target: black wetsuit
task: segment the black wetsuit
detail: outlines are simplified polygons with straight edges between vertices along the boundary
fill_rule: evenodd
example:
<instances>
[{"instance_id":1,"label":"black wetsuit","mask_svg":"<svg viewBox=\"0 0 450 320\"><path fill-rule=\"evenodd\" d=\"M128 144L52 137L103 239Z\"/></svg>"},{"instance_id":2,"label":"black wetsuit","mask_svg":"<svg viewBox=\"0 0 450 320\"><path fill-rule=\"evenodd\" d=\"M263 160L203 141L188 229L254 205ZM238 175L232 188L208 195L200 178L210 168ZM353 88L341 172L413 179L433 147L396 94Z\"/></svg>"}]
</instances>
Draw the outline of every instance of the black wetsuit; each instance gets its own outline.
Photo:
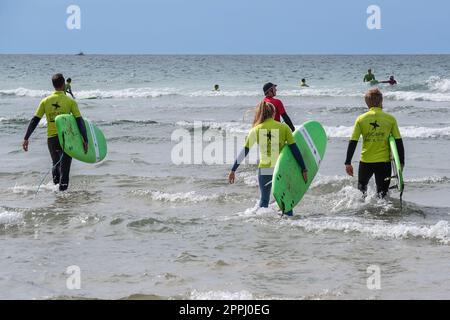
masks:
<instances>
[{"instance_id":1,"label":"black wetsuit","mask_svg":"<svg viewBox=\"0 0 450 320\"><path fill-rule=\"evenodd\" d=\"M391 162L383 163L384 162L376 163L370 163L360 162L359 166L358 175L358 189L365 194L367 190L367 186L372 176L375 175L375 179L377 190L377 194L384 198L387 194L389 189L391 172Z\"/></svg>"},{"instance_id":2,"label":"black wetsuit","mask_svg":"<svg viewBox=\"0 0 450 320\"><path fill-rule=\"evenodd\" d=\"M48 137L48 147L49 151L52 161L53 166L52 171L53 180L54 184L59 184L59 190L63 191L67 190L69 182L69 177L72 158L64 152L59 142L58 136ZM26 133L24 140L28 140L31 135L37 126L41 119L35 115L31 120ZM76 122L84 141L87 141L87 134L83 118L81 117L77 117Z\"/></svg>"},{"instance_id":3,"label":"black wetsuit","mask_svg":"<svg viewBox=\"0 0 450 320\"><path fill-rule=\"evenodd\" d=\"M72 158L64 152L59 142L58 136L48 138L48 147L51 157L53 165L52 172L53 180L54 184L59 184L59 190L62 191L66 190L68 188L70 171Z\"/></svg>"}]
</instances>

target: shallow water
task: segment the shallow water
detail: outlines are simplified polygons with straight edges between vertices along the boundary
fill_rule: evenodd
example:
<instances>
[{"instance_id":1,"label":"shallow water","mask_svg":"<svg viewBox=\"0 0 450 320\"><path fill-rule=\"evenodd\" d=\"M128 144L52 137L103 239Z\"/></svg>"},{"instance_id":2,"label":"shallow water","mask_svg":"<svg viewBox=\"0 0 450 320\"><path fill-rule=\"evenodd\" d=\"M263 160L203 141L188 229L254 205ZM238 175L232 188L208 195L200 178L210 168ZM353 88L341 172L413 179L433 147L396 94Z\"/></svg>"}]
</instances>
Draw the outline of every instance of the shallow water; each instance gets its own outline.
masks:
<instances>
[{"instance_id":1,"label":"shallow water","mask_svg":"<svg viewBox=\"0 0 450 320\"><path fill-rule=\"evenodd\" d=\"M349 299L450 298L449 260L450 176L448 160L450 156L450 75L442 72L450 68L450 56L57 56L0 56L0 248L0 298L39 299L73 297L95 298L202 299ZM174 165L170 153L177 142L171 141L172 132L178 128L193 133L195 121L202 121L202 131L226 136L232 134L243 138L250 127L251 113L245 113L259 101L262 83L270 80L278 84L279 94L295 124L312 119L322 122L329 137L328 148L318 176L292 218L281 218L275 204L267 209L257 209L258 191L255 166L246 164L239 168L236 185L228 185L226 179L230 164ZM379 79L394 71L399 83L397 87L381 87L385 95L384 108L397 118L406 148L406 187L402 211L396 191L386 200L377 200L371 184L368 197L363 201L356 187L356 178L346 177L343 164L349 135L355 118L365 111L362 95L368 87L360 83L367 67L372 67ZM59 193L47 177L36 196L39 183L50 168L44 121L33 133L28 154L21 151L21 142L28 123L41 98L51 91L49 77L58 70L73 78L73 89L83 115L98 124L108 138L109 153L106 161L93 165L73 161L69 193ZM81 269L81 290L67 289L67 267L74 265ZM369 266L379 266L381 274L381 290L369 290L367 285ZM312 87L301 91L297 82L304 76ZM215 83L220 83L220 93L210 91Z\"/></svg>"}]
</instances>

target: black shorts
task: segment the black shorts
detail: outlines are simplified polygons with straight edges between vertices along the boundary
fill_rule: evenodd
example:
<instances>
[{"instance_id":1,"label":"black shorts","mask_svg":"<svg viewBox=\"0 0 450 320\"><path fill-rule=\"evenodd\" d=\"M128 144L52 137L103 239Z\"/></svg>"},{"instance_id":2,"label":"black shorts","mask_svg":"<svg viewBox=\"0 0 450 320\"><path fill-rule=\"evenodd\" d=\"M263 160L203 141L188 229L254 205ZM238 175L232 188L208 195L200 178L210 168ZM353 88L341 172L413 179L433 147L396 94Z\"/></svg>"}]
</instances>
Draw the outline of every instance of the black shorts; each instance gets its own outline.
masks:
<instances>
[{"instance_id":1,"label":"black shorts","mask_svg":"<svg viewBox=\"0 0 450 320\"><path fill-rule=\"evenodd\" d=\"M387 162L371 163L360 162L358 174L358 189L365 193L367 190L367 186L371 178L375 173L375 180L377 188L377 193L384 197L388 193L390 183L390 179L385 179L391 177L391 162Z\"/></svg>"}]
</instances>

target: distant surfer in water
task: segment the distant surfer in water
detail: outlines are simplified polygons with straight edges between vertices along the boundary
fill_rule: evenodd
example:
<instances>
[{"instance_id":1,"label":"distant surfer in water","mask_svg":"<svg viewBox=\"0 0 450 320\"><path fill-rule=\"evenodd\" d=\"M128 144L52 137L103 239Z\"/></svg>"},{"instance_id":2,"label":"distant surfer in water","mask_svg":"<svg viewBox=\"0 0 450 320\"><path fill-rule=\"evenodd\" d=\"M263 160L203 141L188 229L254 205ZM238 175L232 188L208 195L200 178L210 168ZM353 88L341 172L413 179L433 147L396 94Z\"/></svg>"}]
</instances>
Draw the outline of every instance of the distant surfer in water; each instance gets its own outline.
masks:
<instances>
[{"instance_id":1,"label":"distant surfer in water","mask_svg":"<svg viewBox=\"0 0 450 320\"><path fill-rule=\"evenodd\" d=\"M214 90L212 91L220 91L219 85L217 84L214 85Z\"/></svg>"},{"instance_id":2,"label":"distant surfer in water","mask_svg":"<svg viewBox=\"0 0 450 320\"><path fill-rule=\"evenodd\" d=\"M388 84L393 85L397 84L397 82L394 78L394 76L390 76L389 80L385 81L381 81L380 83L390 83Z\"/></svg>"},{"instance_id":3,"label":"distant surfer in water","mask_svg":"<svg viewBox=\"0 0 450 320\"><path fill-rule=\"evenodd\" d=\"M266 83L263 87L263 91L265 95L264 101L271 104L276 107L275 108L276 110L274 118L276 121L280 122L280 117L282 117L285 123L289 126L292 131L295 131L295 128L291 120L287 114L283 104L280 100L275 98L277 90L277 85L274 84L270 82Z\"/></svg>"},{"instance_id":4,"label":"distant surfer in water","mask_svg":"<svg viewBox=\"0 0 450 320\"><path fill-rule=\"evenodd\" d=\"M47 121L48 148L51 156L53 165L52 172L53 180L54 184L59 184L59 190L63 191L68 188L69 180L69 176L72 158L64 153L59 142L55 120L56 116L63 114L71 114L75 116L78 128L83 138L83 144L84 152L87 154L88 146L86 129L77 104L74 100L65 95L65 80L62 74L55 74L52 78L52 82L55 89L55 92L41 101L36 111L35 115L31 120L24 138L22 146L24 151L27 152L29 145L29 139L31 135L44 115L45 114Z\"/></svg>"},{"instance_id":5,"label":"distant surfer in water","mask_svg":"<svg viewBox=\"0 0 450 320\"><path fill-rule=\"evenodd\" d=\"M375 75L373 74L371 69L368 69L368 73L364 76L363 82L368 82L372 83L376 82Z\"/></svg>"},{"instance_id":6,"label":"distant surfer in water","mask_svg":"<svg viewBox=\"0 0 450 320\"><path fill-rule=\"evenodd\" d=\"M396 119L391 115L382 111L383 94L376 88L368 91L365 96L365 102L370 110L357 118L354 126L353 133L348 144L347 155L345 162L346 171L349 176L353 176L353 167L351 163L359 138L362 134L363 142L361 156L358 173L358 188L365 197L367 190L367 186L371 178L375 173L375 179L377 188L377 192L380 197L384 198L388 192L390 181L391 172L390 151L388 143L389 136L393 135L396 143L402 168L404 167L405 152L402 140Z\"/></svg>"},{"instance_id":7,"label":"distant surfer in water","mask_svg":"<svg viewBox=\"0 0 450 320\"><path fill-rule=\"evenodd\" d=\"M260 146L260 160L258 166L258 179L261 196L259 204L259 207L268 207L270 199L273 171L279 155L283 147L288 144L296 160L302 171L303 178L306 184L308 177L304 161L288 125L274 120L276 113L276 107L270 103L262 101L256 108L253 126L246 138L245 145L236 160L229 174L228 179L230 184L235 183L235 172L239 166L248 154L252 146L256 143ZM284 213L284 214L293 216L292 210ZM277 144L272 146L272 143Z\"/></svg>"},{"instance_id":8,"label":"distant surfer in water","mask_svg":"<svg viewBox=\"0 0 450 320\"><path fill-rule=\"evenodd\" d=\"M300 86L303 87L308 87L310 86L306 84L306 79L305 78L301 79L301 81Z\"/></svg>"},{"instance_id":9,"label":"distant surfer in water","mask_svg":"<svg viewBox=\"0 0 450 320\"><path fill-rule=\"evenodd\" d=\"M75 98L72 92L71 85L71 80L72 82L71 78L68 78L65 84L64 90L65 94L69 93L72 97L74 100Z\"/></svg>"}]
</instances>

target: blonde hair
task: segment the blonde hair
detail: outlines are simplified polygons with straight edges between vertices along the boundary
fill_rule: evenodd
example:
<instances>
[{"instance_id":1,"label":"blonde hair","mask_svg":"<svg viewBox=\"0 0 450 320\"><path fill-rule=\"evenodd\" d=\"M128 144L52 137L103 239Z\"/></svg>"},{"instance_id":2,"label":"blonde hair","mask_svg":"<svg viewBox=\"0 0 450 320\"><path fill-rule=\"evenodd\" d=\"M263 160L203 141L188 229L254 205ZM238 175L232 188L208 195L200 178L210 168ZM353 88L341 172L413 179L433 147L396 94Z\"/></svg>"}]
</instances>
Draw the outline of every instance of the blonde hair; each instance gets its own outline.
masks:
<instances>
[{"instance_id":1,"label":"blonde hair","mask_svg":"<svg viewBox=\"0 0 450 320\"><path fill-rule=\"evenodd\" d=\"M253 127L254 127L262 123L267 120L267 119L272 118L275 113L275 108L273 104L265 102L266 101L262 101L256 106L255 110L255 114L253 122Z\"/></svg>"},{"instance_id":2,"label":"blonde hair","mask_svg":"<svg viewBox=\"0 0 450 320\"><path fill-rule=\"evenodd\" d=\"M374 89L370 89L365 95L365 101L367 105L369 108L376 107L382 107L383 97L382 93L381 92L378 88L372 88Z\"/></svg>"}]
</instances>

